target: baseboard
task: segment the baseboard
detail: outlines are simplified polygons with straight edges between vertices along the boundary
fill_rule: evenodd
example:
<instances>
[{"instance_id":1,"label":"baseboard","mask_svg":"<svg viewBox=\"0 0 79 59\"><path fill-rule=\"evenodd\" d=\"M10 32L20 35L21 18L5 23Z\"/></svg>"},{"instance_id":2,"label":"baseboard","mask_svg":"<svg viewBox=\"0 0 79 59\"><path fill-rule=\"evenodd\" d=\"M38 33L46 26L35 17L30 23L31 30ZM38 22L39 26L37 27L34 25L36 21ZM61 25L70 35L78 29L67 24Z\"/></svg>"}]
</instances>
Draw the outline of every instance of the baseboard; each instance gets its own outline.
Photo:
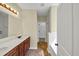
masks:
<instances>
[{"instance_id":1,"label":"baseboard","mask_svg":"<svg viewBox=\"0 0 79 59\"><path fill-rule=\"evenodd\" d=\"M31 47L28 49L37 49L37 47Z\"/></svg>"}]
</instances>

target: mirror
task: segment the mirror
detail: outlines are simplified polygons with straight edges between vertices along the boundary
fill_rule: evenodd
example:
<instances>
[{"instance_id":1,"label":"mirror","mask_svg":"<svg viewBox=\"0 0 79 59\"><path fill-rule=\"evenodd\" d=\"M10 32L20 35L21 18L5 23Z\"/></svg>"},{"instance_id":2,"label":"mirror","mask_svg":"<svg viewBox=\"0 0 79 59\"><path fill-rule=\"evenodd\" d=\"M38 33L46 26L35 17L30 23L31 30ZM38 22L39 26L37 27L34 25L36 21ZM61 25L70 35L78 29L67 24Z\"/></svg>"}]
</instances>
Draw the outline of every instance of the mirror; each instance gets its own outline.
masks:
<instances>
[{"instance_id":1,"label":"mirror","mask_svg":"<svg viewBox=\"0 0 79 59\"><path fill-rule=\"evenodd\" d=\"M4 13L5 12L0 11L0 39L7 37L8 37L8 14Z\"/></svg>"}]
</instances>

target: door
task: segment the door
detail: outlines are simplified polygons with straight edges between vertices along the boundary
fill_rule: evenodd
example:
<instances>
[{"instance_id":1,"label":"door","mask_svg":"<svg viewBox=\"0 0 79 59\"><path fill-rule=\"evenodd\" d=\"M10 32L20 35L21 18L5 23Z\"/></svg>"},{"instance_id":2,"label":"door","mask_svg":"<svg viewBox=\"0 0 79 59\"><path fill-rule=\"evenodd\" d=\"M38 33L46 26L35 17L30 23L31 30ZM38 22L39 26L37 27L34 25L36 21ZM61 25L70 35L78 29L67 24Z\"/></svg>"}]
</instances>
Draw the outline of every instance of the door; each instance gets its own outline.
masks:
<instances>
[{"instance_id":1,"label":"door","mask_svg":"<svg viewBox=\"0 0 79 59\"><path fill-rule=\"evenodd\" d=\"M79 56L79 3L75 4L77 3L73 4L73 55L78 56Z\"/></svg>"},{"instance_id":2,"label":"door","mask_svg":"<svg viewBox=\"0 0 79 59\"><path fill-rule=\"evenodd\" d=\"M57 32L51 32L53 33L49 33L49 45L53 50L56 55L57 55L57 45L58 47L57 40Z\"/></svg>"},{"instance_id":3,"label":"door","mask_svg":"<svg viewBox=\"0 0 79 59\"><path fill-rule=\"evenodd\" d=\"M72 51L73 53L72 48L72 33L73 35L72 30L72 4L67 3L69 4L66 3L64 4L62 4L58 6L58 10L57 15L58 13L57 18L57 37L58 41L57 39L58 43L58 47L57 51L58 49L57 54L58 56L61 55L63 56L72 55Z\"/></svg>"},{"instance_id":4,"label":"door","mask_svg":"<svg viewBox=\"0 0 79 59\"><path fill-rule=\"evenodd\" d=\"M44 22L39 22L38 25L38 37L41 38L46 38L46 23Z\"/></svg>"}]
</instances>

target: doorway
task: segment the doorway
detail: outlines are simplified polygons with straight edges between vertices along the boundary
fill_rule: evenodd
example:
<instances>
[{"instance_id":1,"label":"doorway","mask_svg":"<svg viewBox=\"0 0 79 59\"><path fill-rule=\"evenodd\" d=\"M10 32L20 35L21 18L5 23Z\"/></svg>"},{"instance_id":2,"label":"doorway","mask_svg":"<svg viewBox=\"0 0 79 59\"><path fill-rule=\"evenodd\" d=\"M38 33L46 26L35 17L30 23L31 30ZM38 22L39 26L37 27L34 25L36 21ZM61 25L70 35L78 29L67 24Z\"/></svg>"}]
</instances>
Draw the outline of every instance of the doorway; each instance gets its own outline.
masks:
<instances>
[{"instance_id":1,"label":"doorway","mask_svg":"<svg viewBox=\"0 0 79 59\"><path fill-rule=\"evenodd\" d=\"M38 45L38 49L42 49L44 53L45 56L50 56L50 54L48 52L48 43L46 41L47 38L46 37L47 32L46 31L46 22L38 22L38 36L39 40Z\"/></svg>"},{"instance_id":2,"label":"doorway","mask_svg":"<svg viewBox=\"0 0 79 59\"><path fill-rule=\"evenodd\" d=\"M45 42L46 36L46 23L44 22L38 22L38 35L39 41L41 41Z\"/></svg>"}]
</instances>

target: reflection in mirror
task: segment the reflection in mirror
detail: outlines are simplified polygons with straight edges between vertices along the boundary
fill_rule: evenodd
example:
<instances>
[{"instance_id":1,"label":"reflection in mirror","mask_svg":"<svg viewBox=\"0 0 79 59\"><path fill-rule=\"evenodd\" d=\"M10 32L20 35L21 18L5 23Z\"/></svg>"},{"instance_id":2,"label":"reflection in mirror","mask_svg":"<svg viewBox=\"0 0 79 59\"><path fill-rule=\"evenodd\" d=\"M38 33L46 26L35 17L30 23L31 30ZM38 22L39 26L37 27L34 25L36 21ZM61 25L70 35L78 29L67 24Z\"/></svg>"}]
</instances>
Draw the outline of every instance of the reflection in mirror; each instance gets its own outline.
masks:
<instances>
[{"instance_id":1,"label":"reflection in mirror","mask_svg":"<svg viewBox=\"0 0 79 59\"><path fill-rule=\"evenodd\" d=\"M0 11L0 39L7 37L8 37L8 14L4 13L5 12Z\"/></svg>"}]
</instances>

